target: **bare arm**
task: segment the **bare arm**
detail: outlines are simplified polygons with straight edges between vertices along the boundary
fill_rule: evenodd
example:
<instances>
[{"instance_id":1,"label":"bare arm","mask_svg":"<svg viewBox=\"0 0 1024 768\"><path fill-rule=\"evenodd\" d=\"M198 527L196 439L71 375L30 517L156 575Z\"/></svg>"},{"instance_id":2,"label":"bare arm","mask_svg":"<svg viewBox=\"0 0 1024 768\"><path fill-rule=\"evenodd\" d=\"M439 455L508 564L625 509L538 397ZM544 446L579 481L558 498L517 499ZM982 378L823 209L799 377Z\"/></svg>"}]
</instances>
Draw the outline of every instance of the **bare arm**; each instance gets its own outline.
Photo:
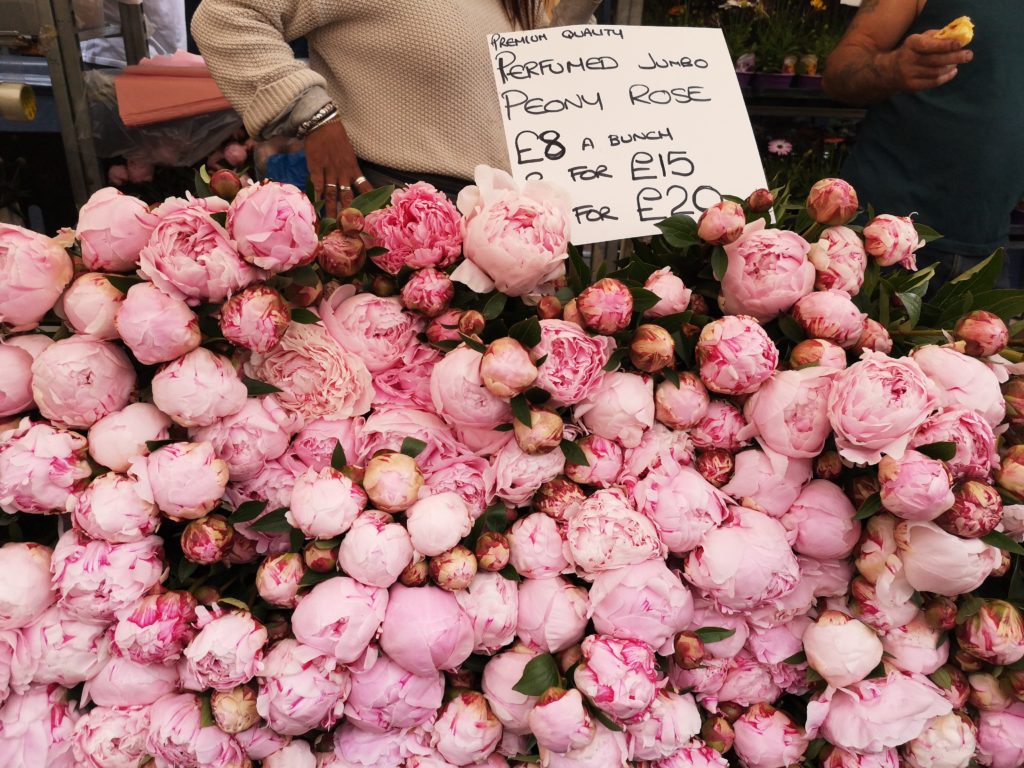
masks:
<instances>
[{"instance_id":1,"label":"bare arm","mask_svg":"<svg viewBox=\"0 0 1024 768\"><path fill-rule=\"evenodd\" d=\"M918 0L864 0L844 36L828 59L823 84L828 95L837 100L858 104L868 104L884 100L899 92L922 90L942 85L956 76L958 65L969 62L974 55L968 50L962 50L956 40L935 39L932 32L904 37L919 12Z\"/></svg>"}]
</instances>

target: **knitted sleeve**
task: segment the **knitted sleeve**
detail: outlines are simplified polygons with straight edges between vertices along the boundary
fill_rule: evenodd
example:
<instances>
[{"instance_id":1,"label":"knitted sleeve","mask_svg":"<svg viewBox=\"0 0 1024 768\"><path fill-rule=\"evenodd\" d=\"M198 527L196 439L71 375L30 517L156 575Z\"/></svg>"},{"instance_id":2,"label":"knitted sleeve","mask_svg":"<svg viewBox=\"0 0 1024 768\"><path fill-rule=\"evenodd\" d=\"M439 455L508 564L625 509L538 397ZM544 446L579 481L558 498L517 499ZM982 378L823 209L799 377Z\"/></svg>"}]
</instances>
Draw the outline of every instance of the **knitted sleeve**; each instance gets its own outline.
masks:
<instances>
[{"instance_id":1,"label":"knitted sleeve","mask_svg":"<svg viewBox=\"0 0 1024 768\"><path fill-rule=\"evenodd\" d=\"M322 4L308 0L203 0L192 20L192 33L216 82L228 100L242 117L246 128L252 136L260 136L266 126L313 86L324 86L324 78L296 59L287 41L296 39L332 20L323 19L318 11Z\"/></svg>"}]
</instances>

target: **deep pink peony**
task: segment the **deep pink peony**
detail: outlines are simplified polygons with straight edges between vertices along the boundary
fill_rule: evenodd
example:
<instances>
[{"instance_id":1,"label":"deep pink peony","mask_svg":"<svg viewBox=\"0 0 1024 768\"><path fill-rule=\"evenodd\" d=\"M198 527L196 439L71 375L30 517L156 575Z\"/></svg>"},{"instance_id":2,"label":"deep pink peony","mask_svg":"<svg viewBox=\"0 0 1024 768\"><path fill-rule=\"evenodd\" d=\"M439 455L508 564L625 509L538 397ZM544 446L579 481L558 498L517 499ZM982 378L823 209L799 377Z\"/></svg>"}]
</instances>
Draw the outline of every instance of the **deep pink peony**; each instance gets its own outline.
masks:
<instances>
[{"instance_id":1,"label":"deep pink peony","mask_svg":"<svg viewBox=\"0 0 1024 768\"><path fill-rule=\"evenodd\" d=\"M393 275L397 275L403 266L418 269L429 267L445 268L460 256L462 243L461 218L458 211L445 195L426 182L418 182L392 192L390 206L373 212L366 217L366 230L388 252L371 258L380 268Z\"/></svg>"},{"instance_id":2,"label":"deep pink peony","mask_svg":"<svg viewBox=\"0 0 1024 768\"><path fill-rule=\"evenodd\" d=\"M232 296L222 305L219 318L221 331L225 338L234 345L257 352L267 352L279 342L290 322L289 307L280 293L265 284L256 284L248 287Z\"/></svg>"},{"instance_id":3,"label":"deep pink peony","mask_svg":"<svg viewBox=\"0 0 1024 768\"><path fill-rule=\"evenodd\" d=\"M312 204L306 195L293 185L269 181L242 188L234 198L227 213L227 228L243 259L259 268L276 273L311 262L314 258L318 241L316 228L317 216Z\"/></svg>"},{"instance_id":4,"label":"deep pink peony","mask_svg":"<svg viewBox=\"0 0 1024 768\"><path fill-rule=\"evenodd\" d=\"M61 308L70 326L75 332L96 340L110 340L118 337L115 325L115 318L125 298L124 294L109 282L106 275L99 273L87 273L77 277L61 298Z\"/></svg>"},{"instance_id":5,"label":"deep pink peony","mask_svg":"<svg viewBox=\"0 0 1024 768\"><path fill-rule=\"evenodd\" d=\"M816 271L815 289L820 290L834 289L844 291L852 296L858 293L863 284L865 271L867 264L867 256L862 240L857 233L845 226L838 226L825 229L816 243L812 244L808 256Z\"/></svg>"},{"instance_id":6,"label":"deep pink peony","mask_svg":"<svg viewBox=\"0 0 1024 768\"><path fill-rule=\"evenodd\" d=\"M12 326L15 330L34 328L57 302L64 289L73 277L72 261L65 250L52 239L15 225L0 223L0 324Z\"/></svg>"},{"instance_id":7,"label":"deep pink peony","mask_svg":"<svg viewBox=\"0 0 1024 768\"><path fill-rule=\"evenodd\" d=\"M728 268L722 283L725 311L732 314L749 315L760 321L771 320L813 289L815 277L815 268L808 260L809 244L796 233L777 229L765 229L764 219L758 219L746 226L741 237L725 247L728 258Z\"/></svg>"},{"instance_id":8,"label":"deep pink peony","mask_svg":"<svg viewBox=\"0 0 1024 768\"><path fill-rule=\"evenodd\" d=\"M330 729L342 715L351 684L348 671L339 665L335 658L321 654L318 650L302 644L292 639L284 639L275 644L266 654L259 672L259 693L256 704L257 710L271 728L280 734L294 736L319 728Z\"/></svg>"},{"instance_id":9,"label":"deep pink peony","mask_svg":"<svg viewBox=\"0 0 1024 768\"><path fill-rule=\"evenodd\" d=\"M147 204L138 198L126 195L111 187L105 187L95 192L79 211L75 235L81 246L82 259L87 268L100 271L125 272L132 270L138 263L140 251L147 243L151 233L157 222L157 217L150 213Z\"/></svg>"},{"instance_id":10,"label":"deep pink peony","mask_svg":"<svg viewBox=\"0 0 1024 768\"><path fill-rule=\"evenodd\" d=\"M454 280L464 283L477 292L485 293L495 288L511 297L532 293L539 285L562 276L569 243L570 224L567 197L563 191L541 181L529 181L520 188L506 172L480 165L476 169L476 185L465 187L459 195L456 205L465 218L462 223L463 248L466 259L452 275Z\"/></svg>"},{"instance_id":11,"label":"deep pink peony","mask_svg":"<svg viewBox=\"0 0 1024 768\"><path fill-rule=\"evenodd\" d=\"M78 336L73 336L54 343L41 352L32 364L32 390L34 399L43 416L58 424L74 427L90 427L101 418L124 407L132 396L136 383L136 375L128 357L119 347L109 342L97 341Z\"/></svg>"},{"instance_id":12,"label":"deep pink peony","mask_svg":"<svg viewBox=\"0 0 1024 768\"><path fill-rule=\"evenodd\" d=\"M593 635L586 638L582 645L583 660L575 673L576 686L596 707L614 719L626 722L641 718L652 704L659 688L663 685L653 649L645 643L633 640L622 640L601 635Z\"/></svg>"},{"instance_id":13,"label":"deep pink peony","mask_svg":"<svg viewBox=\"0 0 1024 768\"><path fill-rule=\"evenodd\" d=\"M744 406L744 414L749 426L739 433L744 440L756 435L760 443L778 453L791 458L812 458L820 453L830 432L827 404L832 385L833 373L829 368L815 367L800 370L778 371L749 398Z\"/></svg>"},{"instance_id":14,"label":"deep pink peony","mask_svg":"<svg viewBox=\"0 0 1024 768\"><path fill-rule=\"evenodd\" d=\"M11 514L18 512L39 513L64 512L70 499L84 488L91 472L86 455L86 439L78 433L55 428L45 423L33 423L25 418L17 428L0 436L0 509Z\"/></svg>"},{"instance_id":15,"label":"deep pink peony","mask_svg":"<svg viewBox=\"0 0 1024 768\"><path fill-rule=\"evenodd\" d=\"M422 328L422 322L410 313L403 310L400 300L393 297L378 297L370 293L356 293L352 287L342 285L321 303L319 309L324 326L339 345L345 350L360 357L370 372L376 374L395 366L410 347L416 343L416 335Z\"/></svg>"},{"instance_id":16,"label":"deep pink peony","mask_svg":"<svg viewBox=\"0 0 1024 768\"><path fill-rule=\"evenodd\" d=\"M858 309L845 291L834 289L822 291L814 291L798 300L792 309L792 315L804 330L809 337L824 339L846 349L856 347L864 331L866 315Z\"/></svg>"},{"instance_id":17,"label":"deep pink peony","mask_svg":"<svg viewBox=\"0 0 1024 768\"><path fill-rule=\"evenodd\" d=\"M437 317L447 309L454 296L454 284L447 274L437 269L431 268L425 268L415 272L402 287L400 295L403 306L412 311L417 312L429 318Z\"/></svg>"},{"instance_id":18,"label":"deep pink peony","mask_svg":"<svg viewBox=\"0 0 1024 768\"><path fill-rule=\"evenodd\" d=\"M444 691L444 676L439 672L424 676L415 675L400 667L385 654L379 653L374 661L367 667L352 668L351 673L351 689L345 704L345 717L360 729L374 733L382 733L395 729L413 728L424 724L433 719L442 702Z\"/></svg>"},{"instance_id":19,"label":"deep pink peony","mask_svg":"<svg viewBox=\"0 0 1024 768\"><path fill-rule=\"evenodd\" d=\"M123 342L140 362L147 365L171 361L193 350L200 345L201 337L197 317L182 299L168 295L151 283L145 282L131 286L118 311L115 322L116 329Z\"/></svg>"},{"instance_id":20,"label":"deep pink peony","mask_svg":"<svg viewBox=\"0 0 1024 768\"><path fill-rule=\"evenodd\" d=\"M706 325L702 330L697 345L697 357L699 362L701 379L710 390L722 394L734 395L752 393L771 376L778 363L778 350L761 326L751 317L744 315L728 315Z\"/></svg>"},{"instance_id":21,"label":"deep pink peony","mask_svg":"<svg viewBox=\"0 0 1024 768\"><path fill-rule=\"evenodd\" d=\"M723 400L710 400L706 413L688 432L695 448L702 449L720 449L734 452L749 442L739 436L747 424L740 410L730 402Z\"/></svg>"},{"instance_id":22,"label":"deep pink peony","mask_svg":"<svg viewBox=\"0 0 1024 768\"><path fill-rule=\"evenodd\" d=\"M912 220L908 217L902 217L889 214L879 214L864 227L865 250L883 267L898 264L907 270L916 270L917 266L915 252L924 246L925 242L917 233Z\"/></svg>"},{"instance_id":23,"label":"deep pink peony","mask_svg":"<svg viewBox=\"0 0 1024 768\"><path fill-rule=\"evenodd\" d=\"M169 591L163 593L145 596L135 603L118 612L113 632L113 645L118 654L139 664L151 664L176 660L195 633L194 626L197 602L190 593L182 591Z\"/></svg>"}]
</instances>

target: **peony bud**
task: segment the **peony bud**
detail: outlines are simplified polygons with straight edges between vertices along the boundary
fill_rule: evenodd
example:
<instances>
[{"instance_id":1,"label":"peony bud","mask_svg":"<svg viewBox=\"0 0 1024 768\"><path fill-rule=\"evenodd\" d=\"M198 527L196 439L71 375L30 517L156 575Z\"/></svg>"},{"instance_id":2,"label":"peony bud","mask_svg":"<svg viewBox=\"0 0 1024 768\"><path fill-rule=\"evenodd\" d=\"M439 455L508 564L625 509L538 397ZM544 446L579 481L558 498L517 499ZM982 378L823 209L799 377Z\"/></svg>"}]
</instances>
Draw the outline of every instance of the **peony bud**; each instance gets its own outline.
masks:
<instances>
[{"instance_id":1,"label":"peony bud","mask_svg":"<svg viewBox=\"0 0 1024 768\"><path fill-rule=\"evenodd\" d=\"M971 689L968 700L971 705L982 711L998 712L1007 709L1013 702L1012 690L1007 682L998 678L991 674L979 672L969 675L968 680Z\"/></svg>"},{"instance_id":2,"label":"peony bud","mask_svg":"<svg viewBox=\"0 0 1024 768\"><path fill-rule=\"evenodd\" d=\"M631 341L629 349L630 360L637 369L649 373L655 373L671 365L675 357L675 345L670 332L661 326L652 324L642 324L636 330Z\"/></svg>"},{"instance_id":3,"label":"peony bud","mask_svg":"<svg viewBox=\"0 0 1024 768\"><path fill-rule=\"evenodd\" d=\"M449 550L431 558L429 564L429 572L433 582L443 589L452 592L463 590L469 586L477 572L477 561L475 555L466 546L458 545Z\"/></svg>"},{"instance_id":4,"label":"peony bud","mask_svg":"<svg viewBox=\"0 0 1024 768\"><path fill-rule=\"evenodd\" d=\"M698 376L690 372L684 372L679 375L679 385L669 381L659 383L655 392L655 418L669 428L679 430L689 429L697 425L707 414L710 403L709 395L705 386Z\"/></svg>"},{"instance_id":5,"label":"peony bud","mask_svg":"<svg viewBox=\"0 0 1024 768\"><path fill-rule=\"evenodd\" d=\"M577 300L574 298L565 303L562 313L562 318L564 321L573 323L582 327L583 323L582 317L578 309Z\"/></svg>"},{"instance_id":6,"label":"peony bud","mask_svg":"<svg viewBox=\"0 0 1024 768\"><path fill-rule=\"evenodd\" d=\"M1024 425L1024 377L1012 376L1004 387L1004 399L1007 405L1007 415L1011 423L1018 427Z\"/></svg>"},{"instance_id":7,"label":"peony bud","mask_svg":"<svg viewBox=\"0 0 1024 768\"><path fill-rule=\"evenodd\" d=\"M364 230L365 221L364 214L357 208L349 207L342 210L338 217L338 223L341 230L347 235L357 235Z\"/></svg>"},{"instance_id":8,"label":"peony bud","mask_svg":"<svg viewBox=\"0 0 1024 768\"><path fill-rule=\"evenodd\" d=\"M183 554L188 560L203 565L208 565L221 561L230 550L234 533L233 528L223 515L213 514L190 522L183 531L181 537L181 546Z\"/></svg>"},{"instance_id":9,"label":"peony bud","mask_svg":"<svg viewBox=\"0 0 1024 768\"><path fill-rule=\"evenodd\" d=\"M1013 664L1024 657L1024 620L1019 609L1012 604L1002 600L987 600L980 610L957 628L957 639L962 650L981 660L1000 666Z\"/></svg>"},{"instance_id":10,"label":"peony bud","mask_svg":"<svg viewBox=\"0 0 1024 768\"><path fill-rule=\"evenodd\" d=\"M535 455L547 453L558 447L562 441L564 425L562 419L556 412L541 408L537 408L531 406L529 410L531 418L531 426L528 426L517 419L513 421L515 439L520 449L526 454Z\"/></svg>"},{"instance_id":11,"label":"peony bud","mask_svg":"<svg viewBox=\"0 0 1024 768\"><path fill-rule=\"evenodd\" d=\"M923 606L925 619L931 629L946 631L956 626L957 604L952 598L939 595L932 595Z\"/></svg>"},{"instance_id":12,"label":"peony bud","mask_svg":"<svg viewBox=\"0 0 1024 768\"><path fill-rule=\"evenodd\" d=\"M732 747L735 740L735 733L733 727L725 716L719 715L708 718L704 723L701 730L701 737L708 746L721 754L728 752Z\"/></svg>"},{"instance_id":13,"label":"peony bud","mask_svg":"<svg viewBox=\"0 0 1024 768\"><path fill-rule=\"evenodd\" d=\"M775 200L771 192L768 189L760 188L751 193L746 202L748 207L752 213L763 213L768 211L774 206Z\"/></svg>"},{"instance_id":14,"label":"peony bud","mask_svg":"<svg viewBox=\"0 0 1024 768\"><path fill-rule=\"evenodd\" d=\"M816 478L834 481L838 479L843 470L843 466L839 454L835 451L826 451L815 458L814 463L814 474Z\"/></svg>"},{"instance_id":15,"label":"peony bud","mask_svg":"<svg viewBox=\"0 0 1024 768\"><path fill-rule=\"evenodd\" d=\"M985 666L983 662L962 649L958 649L954 655L957 667L965 673L980 672Z\"/></svg>"},{"instance_id":16,"label":"peony bud","mask_svg":"<svg viewBox=\"0 0 1024 768\"><path fill-rule=\"evenodd\" d=\"M707 300L701 295L697 293L692 293L687 308L696 315L707 315L709 310Z\"/></svg>"},{"instance_id":17,"label":"peony bud","mask_svg":"<svg viewBox=\"0 0 1024 768\"><path fill-rule=\"evenodd\" d=\"M456 309L449 309L437 317L431 319L426 328L426 337L429 342L435 344L445 341L456 341L460 339L459 322L463 313Z\"/></svg>"},{"instance_id":18,"label":"peony bud","mask_svg":"<svg viewBox=\"0 0 1024 768\"><path fill-rule=\"evenodd\" d=\"M431 743L444 759L460 766L481 764L495 749L501 737L502 725L492 712L483 694L472 691L463 693L447 703L441 712L434 727Z\"/></svg>"},{"instance_id":19,"label":"peony bud","mask_svg":"<svg viewBox=\"0 0 1024 768\"><path fill-rule=\"evenodd\" d=\"M360 237L347 235L341 230L334 230L321 240L317 248L316 258L325 273L334 277L343 278L351 277L358 273L364 267L366 259L366 250L364 242Z\"/></svg>"},{"instance_id":20,"label":"peony bud","mask_svg":"<svg viewBox=\"0 0 1024 768\"><path fill-rule=\"evenodd\" d=\"M883 653L882 642L870 627L837 611L827 610L820 615L817 622L807 627L803 637L804 650L810 666L831 685L838 688L845 687L864 679L881 661Z\"/></svg>"},{"instance_id":21,"label":"peony bud","mask_svg":"<svg viewBox=\"0 0 1024 768\"><path fill-rule=\"evenodd\" d=\"M319 275L315 275L310 285L304 285L296 281L292 280L281 289L283 296L291 305L304 308L309 307L317 303L324 293L324 285Z\"/></svg>"},{"instance_id":22,"label":"peony bud","mask_svg":"<svg viewBox=\"0 0 1024 768\"><path fill-rule=\"evenodd\" d=\"M969 480L955 487L953 505L935 520L936 524L948 532L963 538L978 538L993 532L1000 522L1003 508L1001 497L996 489L990 485L974 480Z\"/></svg>"},{"instance_id":23,"label":"peony bud","mask_svg":"<svg viewBox=\"0 0 1024 768\"><path fill-rule=\"evenodd\" d=\"M337 569L339 546L335 544L326 548L324 544L329 542L312 541L303 548L303 559L306 566L311 570L318 573L330 573Z\"/></svg>"},{"instance_id":24,"label":"peony bud","mask_svg":"<svg viewBox=\"0 0 1024 768\"><path fill-rule=\"evenodd\" d=\"M426 585L428 580L429 570L428 564L424 559L416 562L412 563L403 570L399 577L400 583L407 587L421 587Z\"/></svg>"},{"instance_id":25,"label":"peony bud","mask_svg":"<svg viewBox=\"0 0 1024 768\"><path fill-rule=\"evenodd\" d=\"M707 481L719 489L730 481L734 473L735 463L733 455L730 451L721 448L706 450L698 455L695 462L696 469Z\"/></svg>"},{"instance_id":26,"label":"peony bud","mask_svg":"<svg viewBox=\"0 0 1024 768\"><path fill-rule=\"evenodd\" d=\"M886 354L892 351L893 345L891 337L887 329L877 321L867 317L865 321L864 329L859 340L853 348L857 350L863 350L865 349Z\"/></svg>"},{"instance_id":27,"label":"peony bud","mask_svg":"<svg viewBox=\"0 0 1024 768\"><path fill-rule=\"evenodd\" d=\"M368 497L376 508L391 513L404 511L415 503L424 482L423 476L412 457L396 452L378 453L366 465L363 481L363 487Z\"/></svg>"},{"instance_id":28,"label":"peony bud","mask_svg":"<svg viewBox=\"0 0 1024 768\"><path fill-rule=\"evenodd\" d=\"M951 664L947 664L941 668L948 675L950 682L948 687L941 687L942 694L950 703L954 709L963 709L967 703L970 691L970 687L967 676L960 668Z\"/></svg>"},{"instance_id":29,"label":"peony bud","mask_svg":"<svg viewBox=\"0 0 1024 768\"><path fill-rule=\"evenodd\" d=\"M704 211L699 219L697 233L701 240L712 245L727 245L738 239L743 232L746 222L746 217L741 204L728 200L722 200Z\"/></svg>"},{"instance_id":30,"label":"peony bud","mask_svg":"<svg viewBox=\"0 0 1024 768\"><path fill-rule=\"evenodd\" d=\"M223 691L213 691L210 702L212 713L217 726L226 733L235 734L248 729L256 725L260 718L256 708L256 691L248 685L240 685L234 688Z\"/></svg>"},{"instance_id":31,"label":"peony bud","mask_svg":"<svg viewBox=\"0 0 1024 768\"><path fill-rule=\"evenodd\" d=\"M999 354L1007 346L1009 339L1009 331L1003 320L993 313L983 310L976 310L964 316L957 322L954 331L957 338L965 342L964 351L969 355L977 357L987 357Z\"/></svg>"},{"instance_id":32,"label":"peony bud","mask_svg":"<svg viewBox=\"0 0 1024 768\"><path fill-rule=\"evenodd\" d=\"M579 691L553 687L546 690L539 698L528 716L529 727L541 748L560 755L575 749L580 749L592 742L595 732L595 728Z\"/></svg>"},{"instance_id":33,"label":"peony bud","mask_svg":"<svg viewBox=\"0 0 1024 768\"><path fill-rule=\"evenodd\" d=\"M279 343L291 320L288 306L281 294L264 284L247 287L227 300L221 308L220 325L224 337L233 344L257 352L267 352Z\"/></svg>"},{"instance_id":34,"label":"peony bud","mask_svg":"<svg viewBox=\"0 0 1024 768\"><path fill-rule=\"evenodd\" d=\"M795 369L813 366L818 366L840 370L846 367L847 359L845 350L834 343L824 339L807 339L795 345L790 355L790 366Z\"/></svg>"},{"instance_id":35,"label":"peony bud","mask_svg":"<svg viewBox=\"0 0 1024 768\"><path fill-rule=\"evenodd\" d=\"M475 547L475 554L479 567L485 571L495 572L500 571L507 566L510 558L510 544L507 536L503 533L492 531L485 531L478 537Z\"/></svg>"},{"instance_id":36,"label":"peony bud","mask_svg":"<svg viewBox=\"0 0 1024 768\"><path fill-rule=\"evenodd\" d=\"M231 202L241 189L242 183L240 179L236 173L230 170L224 169L214 172L210 177L209 186L216 196Z\"/></svg>"},{"instance_id":37,"label":"peony bud","mask_svg":"<svg viewBox=\"0 0 1024 768\"><path fill-rule=\"evenodd\" d=\"M403 287L400 294L402 303L406 308L431 318L436 317L444 312L454 297L454 284L447 274L438 269L430 268L416 270Z\"/></svg>"},{"instance_id":38,"label":"peony bud","mask_svg":"<svg viewBox=\"0 0 1024 768\"><path fill-rule=\"evenodd\" d=\"M692 632L686 631L675 635L673 657L677 665L683 669L690 670L698 669L704 661L706 654L703 642L698 635Z\"/></svg>"},{"instance_id":39,"label":"peony bud","mask_svg":"<svg viewBox=\"0 0 1024 768\"><path fill-rule=\"evenodd\" d=\"M534 497L532 504L534 509L551 517L557 521L564 522L576 507L587 498L580 486L562 476L541 485Z\"/></svg>"},{"instance_id":40,"label":"peony bud","mask_svg":"<svg viewBox=\"0 0 1024 768\"><path fill-rule=\"evenodd\" d=\"M510 337L504 337L496 340L488 346L480 361L480 375L484 385L495 396L508 399L519 395L531 386L537 378L539 372L526 348L518 341Z\"/></svg>"},{"instance_id":41,"label":"peony bud","mask_svg":"<svg viewBox=\"0 0 1024 768\"><path fill-rule=\"evenodd\" d=\"M844 180L832 178L818 180L812 187L807 200L807 210L813 220L820 224L831 226L846 224L856 215L858 208L858 200L856 192L852 186Z\"/></svg>"},{"instance_id":42,"label":"peony bud","mask_svg":"<svg viewBox=\"0 0 1024 768\"><path fill-rule=\"evenodd\" d=\"M1018 700L1024 702L1024 670L1006 670L1004 674L1006 681L1014 695Z\"/></svg>"},{"instance_id":43,"label":"peony bud","mask_svg":"<svg viewBox=\"0 0 1024 768\"><path fill-rule=\"evenodd\" d=\"M622 330L629 325L633 308L632 294L627 286L614 278L603 278L585 289L576 300L576 308L585 327L598 333L609 335Z\"/></svg>"},{"instance_id":44,"label":"peony bud","mask_svg":"<svg viewBox=\"0 0 1024 768\"><path fill-rule=\"evenodd\" d=\"M877 475L864 474L849 477L846 486L846 491L855 507L859 508L872 496L880 492L880 483Z\"/></svg>"},{"instance_id":45,"label":"peony bud","mask_svg":"<svg viewBox=\"0 0 1024 768\"><path fill-rule=\"evenodd\" d=\"M266 556L256 572L255 584L260 597L269 604L280 607L294 608L298 601L298 594L300 583L305 573L303 557L293 552Z\"/></svg>"},{"instance_id":46,"label":"peony bud","mask_svg":"<svg viewBox=\"0 0 1024 768\"><path fill-rule=\"evenodd\" d=\"M207 585L204 585L194 588L194 597L197 603L201 605L212 605L220 601L222 597L221 592L215 587Z\"/></svg>"},{"instance_id":47,"label":"peony bud","mask_svg":"<svg viewBox=\"0 0 1024 768\"><path fill-rule=\"evenodd\" d=\"M475 310L468 310L461 313L458 323L458 328L459 332L468 336L474 336L481 333L485 327L486 321L482 314Z\"/></svg>"},{"instance_id":48,"label":"peony bud","mask_svg":"<svg viewBox=\"0 0 1024 768\"><path fill-rule=\"evenodd\" d=\"M372 280L370 284L370 291L375 295L379 297L386 297L393 296L397 290L397 285L392 277L384 275L377 275Z\"/></svg>"},{"instance_id":49,"label":"peony bud","mask_svg":"<svg viewBox=\"0 0 1024 768\"><path fill-rule=\"evenodd\" d=\"M550 295L544 295L539 301L537 307L537 314L540 319L557 319L561 317L562 311L562 303L556 296Z\"/></svg>"},{"instance_id":50,"label":"peony bud","mask_svg":"<svg viewBox=\"0 0 1024 768\"><path fill-rule=\"evenodd\" d=\"M1006 452L1002 459L1000 467L996 473L996 481L999 486L1013 494L1019 496L1024 495L1024 445L1013 445Z\"/></svg>"}]
</instances>

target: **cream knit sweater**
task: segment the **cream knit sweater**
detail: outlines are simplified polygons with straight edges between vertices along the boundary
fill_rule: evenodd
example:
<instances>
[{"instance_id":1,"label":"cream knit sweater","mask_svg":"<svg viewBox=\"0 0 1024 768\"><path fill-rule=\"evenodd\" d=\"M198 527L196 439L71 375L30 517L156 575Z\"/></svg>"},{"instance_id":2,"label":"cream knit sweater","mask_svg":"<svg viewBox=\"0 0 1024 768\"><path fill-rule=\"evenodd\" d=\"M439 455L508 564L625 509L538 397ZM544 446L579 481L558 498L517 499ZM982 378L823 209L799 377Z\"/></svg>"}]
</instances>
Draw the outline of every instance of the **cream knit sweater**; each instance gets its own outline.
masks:
<instances>
[{"instance_id":1,"label":"cream knit sweater","mask_svg":"<svg viewBox=\"0 0 1024 768\"><path fill-rule=\"evenodd\" d=\"M217 84L242 117L249 132L256 137L273 125L297 123L288 113L309 115L331 98L335 103L358 155L372 162L405 171L432 173L470 179L477 163L508 169L507 153L485 35L511 30L499 0L432 0L423 3L406 0L204 0L193 18L192 32ZM562 0L547 21L558 24L585 23L599 0ZM311 53L309 64L295 59L287 42L305 36Z\"/></svg>"}]
</instances>

